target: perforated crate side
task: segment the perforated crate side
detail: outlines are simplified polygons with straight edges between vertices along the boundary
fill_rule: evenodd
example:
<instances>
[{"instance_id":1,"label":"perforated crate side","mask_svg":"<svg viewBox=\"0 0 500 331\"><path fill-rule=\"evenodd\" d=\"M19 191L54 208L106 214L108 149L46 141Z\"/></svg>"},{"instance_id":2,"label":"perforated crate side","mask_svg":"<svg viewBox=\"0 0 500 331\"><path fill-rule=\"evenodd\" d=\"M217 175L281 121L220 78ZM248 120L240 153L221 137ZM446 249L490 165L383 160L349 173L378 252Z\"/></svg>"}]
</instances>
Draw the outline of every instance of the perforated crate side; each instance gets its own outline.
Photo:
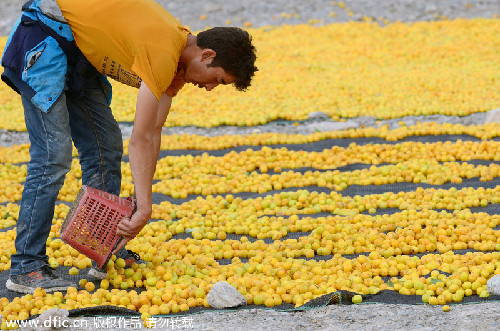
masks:
<instances>
[{"instance_id":1,"label":"perforated crate side","mask_svg":"<svg viewBox=\"0 0 500 331\"><path fill-rule=\"evenodd\" d=\"M112 208L119 210L125 216L130 216L135 206L134 198L122 198L107 192L103 191L90 187L88 189L91 193L96 195L95 199L98 200L107 205L109 205L108 202L114 207Z\"/></svg>"},{"instance_id":2,"label":"perforated crate side","mask_svg":"<svg viewBox=\"0 0 500 331\"><path fill-rule=\"evenodd\" d=\"M121 218L119 219L120 214L115 211L108 205L99 201L93 197L88 196L81 211L74 220L71 226L71 230L68 234L71 238L88 256L93 258L99 264L103 263L107 256L111 251L118 238L116 235L116 228L117 224Z\"/></svg>"},{"instance_id":3,"label":"perforated crate side","mask_svg":"<svg viewBox=\"0 0 500 331\"><path fill-rule=\"evenodd\" d=\"M116 227L122 218L131 216L135 208L135 202L133 198L124 199L103 191L90 187L83 187L82 193L74 203L71 217L67 218L66 227L61 233L62 239L81 253L96 261L100 268L104 267L109 257L119 238L116 234Z\"/></svg>"},{"instance_id":4,"label":"perforated crate side","mask_svg":"<svg viewBox=\"0 0 500 331\"><path fill-rule=\"evenodd\" d=\"M87 190L86 191L86 186L82 186L82 187L77 194L76 198L75 199L70 208L69 212L68 212L64 221L61 228L61 234L63 233L73 217L73 216L76 211L80 206L80 202L85 194Z\"/></svg>"}]
</instances>

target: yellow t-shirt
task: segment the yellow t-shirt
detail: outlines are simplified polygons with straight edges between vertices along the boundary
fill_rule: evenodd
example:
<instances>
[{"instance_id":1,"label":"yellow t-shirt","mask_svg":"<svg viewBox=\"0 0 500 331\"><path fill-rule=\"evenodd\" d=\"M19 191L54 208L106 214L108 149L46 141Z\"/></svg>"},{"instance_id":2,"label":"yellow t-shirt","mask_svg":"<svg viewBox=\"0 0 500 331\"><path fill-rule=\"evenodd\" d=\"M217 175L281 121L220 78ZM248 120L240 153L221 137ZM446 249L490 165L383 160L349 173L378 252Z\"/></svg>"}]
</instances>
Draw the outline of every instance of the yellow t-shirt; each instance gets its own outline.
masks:
<instances>
[{"instance_id":1,"label":"yellow t-shirt","mask_svg":"<svg viewBox=\"0 0 500 331\"><path fill-rule=\"evenodd\" d=\"M127 85L139 87L142 79L158 99L170 85L176 73L180 56L187 42L188 29L180 24L171 14L153 0L56 0L63 14L72 29L76 44L92 65L103 74Z\"/></svg>"}]
</instances>

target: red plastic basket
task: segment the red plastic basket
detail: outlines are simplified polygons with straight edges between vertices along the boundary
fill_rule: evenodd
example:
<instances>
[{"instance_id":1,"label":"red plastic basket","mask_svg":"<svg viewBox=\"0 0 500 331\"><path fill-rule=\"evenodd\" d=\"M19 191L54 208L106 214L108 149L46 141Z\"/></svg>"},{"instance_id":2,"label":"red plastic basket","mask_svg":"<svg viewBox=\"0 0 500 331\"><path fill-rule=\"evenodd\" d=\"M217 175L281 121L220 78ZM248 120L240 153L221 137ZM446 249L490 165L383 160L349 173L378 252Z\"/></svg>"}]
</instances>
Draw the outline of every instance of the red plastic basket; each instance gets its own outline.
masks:
<instances>
[{"instance_id":1,"label":"red plastic basket","mask_svg":"<svg viewBox=\"0 0 500 331\"><path fill-rule=\"evenodd\" d=\"M121 198L112 194L84 185L79 192L61 228L61 238L68 244L80 252L96 262L99 268L103 268L109 259L113 250L120 238L116 233L117 224L125 217L131 217L135 208L135 199L131 198Z\"/></svg>"}]
</instances>

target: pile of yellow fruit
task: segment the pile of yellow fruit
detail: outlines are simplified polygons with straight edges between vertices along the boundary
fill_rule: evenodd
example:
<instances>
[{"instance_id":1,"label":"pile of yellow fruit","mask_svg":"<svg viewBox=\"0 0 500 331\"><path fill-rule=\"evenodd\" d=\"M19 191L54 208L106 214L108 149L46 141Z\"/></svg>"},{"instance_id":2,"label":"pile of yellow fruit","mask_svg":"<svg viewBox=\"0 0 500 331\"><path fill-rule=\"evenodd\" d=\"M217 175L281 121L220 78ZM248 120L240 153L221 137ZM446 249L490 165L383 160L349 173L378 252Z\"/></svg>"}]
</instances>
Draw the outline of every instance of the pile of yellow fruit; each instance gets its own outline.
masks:
<instances>
[{"instance_id":1,"label":"pile of yellow fruit","mask_svg":"<svg viewBox=\"0 0 500 331\"><path fill-rule=\"evenodd\" d=\"M241 146L254 146L284 144L298 144L315 142L328 139L357 138L379 138L389 141L396 141L413 136L436 135L467 135L484 140L500 137L500 123L490 123L482 125L473 125L467 126L459 124L438 124L434 122L426 122L408 126L403 125L399 128L390 130L387 125L376 128L372 127L337 131L312 133L308 135L296 134L269 133L245 135L228 135L209 137L197 135L162 135L161 150L192 149L217 150ZM22 144L0 149L0 163L21 163L29 161L29 144ZM124 140L125 155L128 155L128 148L129 140ZM75 148L72 156L78 156Z\"/></svg>"},{"instance_id":2,"label":"pile of yellow fruit","mask_svg":"<svg viewBox=\"0 0 500 331\"><path fill-rule=\"evenodd\" d=\"M334 146L321 152L293 151L265 146L258 150L233 151L223 156L169 156L161 159L157 167L155 191L182 198L194 193L200 196L178 204L166 201L153 206L153 219L127 247L139 253L147 263L124 270L124 260L114 258L108 265L108 278L99 283L83 281L65 293L47 294L42 290L9 301L2 298L0 312L6 320L22 319L54 307L70 309L110 304L140 311L144 319L152 315L174 313L198 306L208 306L206 296L215 282L225 280L239 290L250 303L272 307L286 302L298 306L318 296L340 290L371 294L384 290L393 290L406 295L421 295L423 301L432 304L459 302L467 295L489 296L485 283L492 276L500 273L500 232L494 229L500 224L500 217L468 209L500 203L500 186L455 189L421 188L406 192L343 196L341 191L351 185L380 185L399 182L442 184L448 182L460 183L462 179L475 178L488 183L499 176L498 164L480 165L460 161L482 160L493 161L500 159L498 142L493 140L453 142L376 144L358 145L354 143L344 148ZM58 204L47 244L50 265L71 267L70 274L75 275L92 265L89 259L59 239L60 227L69 210L68 205ZM0 233L0 270L8 270L14 249L15 228ZM76 160L59 197L71 202L81 184L81 170ZM25 165L2 163L2 179L21 186L26 170ZM1 227L9 227L15 224L19 210L17 203L0 206ZM129 163L123 163L124 190L133 193ZM334 168L355 163L367 163L365 170L341 171ZM234 197L236 191L262 193L256 198ZM5 201L19 201L20 190L4 194ZM312 185L330 188L330 193L301 189ZM290 140L317 141L317 137L289 135ZM290 192L266 193L285 187L298 187ZM202 145L213 138L191 137ZM5 155L11 149L19 152L19 147L0 149ZM396 213L382 214L388 208L399 209ZM231 264L219 264L220 259L231 259ZM465 255L455 252L464 249L473 250ZM137 294L135 287L146 287L145 291ZM302 172L292 171L302 167L313 168ZM188 233L188 239L180 239L178 235ZM329 216L314 217L318 213L329 213ZM235 141L247 138L236 135Z\"/></svg>"},{"instance_id":3,"label":"pile of yellow fruit","mask_svg":"<svg viewBox=\"0 0 500 331\"><path fill-rule=\"evenodd\" d=\"M352 22L322 26L300 25L249 29L258 51L257 72L254 82L244 97L230 86L219 87L210 93L202 93L191 85L185 87L175 99L166 126L195 125L205 127L224 125L253 126L278 119L303 120L313 111L323 111L334 119L362 116L373 116L386 119L412 115L442 114L463 116L496 108L499 102L494 97L500 88L498 57L500 45L497 41L500 21L493 19L458 19L432 22L419 22L408 24L398 22L382 26L374 22ZM22 107L18 96L4 84L0 84L0 129L25 130ZM113 82L114 95L111 108L119 121L134 121L137 90ZM5 42L5 38L1 38L0 49Z\"/></svg>"},{"instance_id":4,"label":"pile of yellow fruit","mask_svg":"<svg viewBox=\"0 0 500 331\"><path fill-rule=\"evenodd\" d=\"M262 145L262 139L270 140L269 145L259 150L248 149L240 152L233 151L218 157L207 154L195 155L167 156L159 160L155 177L158 182L154 184L153 191L177 198L185 198L191 194L218 194L244 192L255 192L262 193L285 188L315 186L341 190L353 185L378 185L402 182L425 183L436 185L447 183L461 183L465 179L476 177L487 183L498 177L499 166L494 163L487 165L475 165L466 161L475 160L500 161L500 142L495 140L443 142L424 143L411 141L395 144L373 144L359 145L353 142L346 148L336 146L319 152L293 151L283 147L272 149L272 145L286 141L290 143L306 143L334 137L373 137L373 130L361 129L357 131L352 130L306 135L265 134L265 138L258 135L226 137L222 139L235 141L234 145ZM0 163L0 181L6 189L0 193L0 202L19 201L27 166L14 164L29 161L28 145L0 148L0 161L8 160L13 163ZM170 149L195 148L199 146L216 146L220 149L228 147L223 143L214 142L214 137L190 136L182 135L180 141L171 136L163 136L163 145ZM404 136L413 132L419 135L430 134L429 132L456 133L483 136L483 131L495 127L491 124L471 127L462 126L456 129L448 124L439 125L434 123L420 126L434 130L411 130ZM76 157L58 198L63 201L73 201L81 185L81 169ZM122 195L128 196L134 193L130 165L123 161ZM341 171L336 168L358 163L373 165L362 170ZM399 129L385 131L386 138ZM300 172L292 169L311 168ZM490 136L497 133L490 131Z\"/></svg>"}]
</instances>

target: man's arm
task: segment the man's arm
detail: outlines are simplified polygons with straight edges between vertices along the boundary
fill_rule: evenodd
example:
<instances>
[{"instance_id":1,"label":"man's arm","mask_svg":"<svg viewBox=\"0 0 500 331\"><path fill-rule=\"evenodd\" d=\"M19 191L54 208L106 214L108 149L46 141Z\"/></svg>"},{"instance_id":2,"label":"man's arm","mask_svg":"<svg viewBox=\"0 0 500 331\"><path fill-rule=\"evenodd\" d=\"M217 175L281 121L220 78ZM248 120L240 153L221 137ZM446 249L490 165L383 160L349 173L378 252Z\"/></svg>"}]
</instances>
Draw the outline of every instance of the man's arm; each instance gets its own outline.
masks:
<instances>
[{"instance_id":1,"label":"man's arm","mask_svg":"<svg viewBox=\"0 0 500 331\"><path fill-rule=\"evenodd\" d=\"M150 219L152 211L152 182L159 154L161 139L161 131L170 109L172 98L163 93L159 102L148 87L142 82L137 99L136 113L134 122L134 126L129 145L129 157L137 202L137 210L130 219L125 218L118 225L117 230L117 234L124 237L113 252L115 253L123 247L127 242L135 237Z\"/></svg>"},{"instance_id":2,"label":"man's arm","mask_svg":"<svg viewBox=\"0 0 500 331\"><path fill-rule=\"evenodd\" d=\"M172 97L167 96L164 92L161 98L159 104L157 117L154 131L155 131L154 135L155 155L155 159L158 160L160 150L161 140L161 135L163 127L169 113L172 101Z\"/></svg>"}]
</instances>

